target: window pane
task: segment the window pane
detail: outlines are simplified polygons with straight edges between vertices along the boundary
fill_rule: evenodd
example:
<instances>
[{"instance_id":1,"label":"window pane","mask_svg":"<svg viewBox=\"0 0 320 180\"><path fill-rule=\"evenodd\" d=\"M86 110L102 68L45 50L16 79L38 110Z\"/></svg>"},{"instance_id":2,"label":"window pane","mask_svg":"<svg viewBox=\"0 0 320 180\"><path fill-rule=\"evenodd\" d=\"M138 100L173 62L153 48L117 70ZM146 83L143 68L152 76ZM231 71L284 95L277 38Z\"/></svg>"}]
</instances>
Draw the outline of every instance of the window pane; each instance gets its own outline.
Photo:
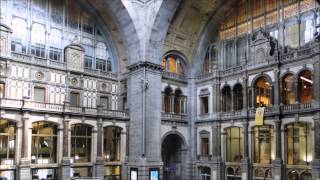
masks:
<instances>
[{"instance_id":1,"label":"window pane","mask_svg":"<svg viewBox=\"0 0 320 180\"><path fill-rule=\"evenodd\" d=\"M121 128L117 127L107 127L105 128L104 129L104 157L105 161L120 161L120 156L121 138Z\"/></svg>"},{"instance_id":2,"label":"window pane","mask_svg":"<svg viewBox=\"0 0 320 180\"><path fill-rule=\"evenodd\" d=\"M34 89L34 101L39 102L40 102L44 103L45 101L45 90L44 88L36 87Z\"/></svg>"},{"instance_id":3,"label":"window pane","mask_svg":"<svg viewBox=\"0 0 320 180\"><path fill-rule=\"evenodd\" d=\"M73 92L71 92L70 95L70 105L72 106L79 107L80 105L80 97L79 93Z\"/></svg>"}]
</instances>

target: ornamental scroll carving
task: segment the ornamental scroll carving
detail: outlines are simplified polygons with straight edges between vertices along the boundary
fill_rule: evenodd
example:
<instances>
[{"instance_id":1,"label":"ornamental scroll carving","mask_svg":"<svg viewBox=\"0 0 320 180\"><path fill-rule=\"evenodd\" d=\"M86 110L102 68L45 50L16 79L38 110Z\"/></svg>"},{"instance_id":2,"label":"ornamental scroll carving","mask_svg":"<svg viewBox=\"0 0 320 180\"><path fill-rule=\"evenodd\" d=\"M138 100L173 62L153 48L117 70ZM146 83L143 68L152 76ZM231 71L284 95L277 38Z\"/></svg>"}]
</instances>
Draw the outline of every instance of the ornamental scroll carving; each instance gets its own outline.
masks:
<instances>
[{"instance_id":1,"label":"ornamental scroll carving","mask_svg":"<svg viewBox=\"0 0 320 180\"><path fill-rule=\"evenodd\" d=\"M67 66L67 68L68 70L77 71L83 72L84 70L84 49L78 44L71 44L65 48L65 59Z\"/></svg>"},{"instance_id":2,"label":"ornamental scroll carving","mask_svg":"<svg viewBox=\"0 0 320 180\"><path fill-rule=\"evenodd\" d=\"M275 61L274 55L277 53L275 53L276 49L276 44L277 44L276 40L272 38L269 34L262 29L260 29L260 30L256 32L252 41L251 46L251 59L253 64L262 64L269 63L273 61Z\"/></svg>"}]
</instances>

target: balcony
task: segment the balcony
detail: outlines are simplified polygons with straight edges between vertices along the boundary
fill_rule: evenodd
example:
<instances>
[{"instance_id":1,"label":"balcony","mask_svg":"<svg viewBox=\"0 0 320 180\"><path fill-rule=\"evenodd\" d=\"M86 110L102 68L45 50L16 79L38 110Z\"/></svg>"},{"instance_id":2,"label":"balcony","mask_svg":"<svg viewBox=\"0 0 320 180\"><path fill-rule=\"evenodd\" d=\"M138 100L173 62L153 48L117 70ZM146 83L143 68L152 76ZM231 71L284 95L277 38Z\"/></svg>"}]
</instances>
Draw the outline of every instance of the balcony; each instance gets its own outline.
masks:
<instances>
[{"instance_id":1,"label":"balcony","mask_svg":"<svg viewBox=\"0 0 320 180\"><path fill-rule=\"evenodd\" d=\"M175 73L165 71L165 73L164 71L162 75L164 78L171 79L181 81L186 81L186 77L183 75L182 75Z\"/></svg>"},{"instance_id":2,"label":"balcony","mask_svg":"<svg viewBox=\"0 0 320 180\"><path fill-rule=\"evenodd\" d=\"M212 155L197 155L197 160L202 161L211 161L212 159Z\"/></svg>"},{"instance_id":3,"label":"balcony","mask_svg":"<svg viewBox=\"0 0 320 180\"><path fill-rule=\"evenodd\" d=\"M0 98L0 108L12 109L16 110L18 109L22 109L39 112L43 112L62 113L62 112L67 113L79 115L96 116L110 117L114 118L123 119L127 119L129 118L127 113L122 111L104 109L102 108L96 108L80 107L76 107L70 106L67 102L65 105L59 104L55 104L36 102L27 100L23 100L11 99L2 98L1 100Z\"/></svg>"},{"instance_id":4,"label":"balcony","mask_svg":"<svg viewBox=\"0 0 320 180\"><path fill-rule=\"evenodd\" d=\"M188 114L182 114L172 113L162 112L161 115L161 119L165 121L172 121L179 122L183 122L187 123L188 122L187 115Z\"/></svg>"},{"instance_id":5,"label":"balcony","mask_svg":"<svg viewBox=\"0 0 320 180\"><path fill-rule=\"evenodd\" d=\"M301 104L302 103L297 103L297 104L281 105L280 106L282 112L285 113L296 112L307 111L312 109L312 105L311 103L307 103Z\"/></svg>"}]
</instances>

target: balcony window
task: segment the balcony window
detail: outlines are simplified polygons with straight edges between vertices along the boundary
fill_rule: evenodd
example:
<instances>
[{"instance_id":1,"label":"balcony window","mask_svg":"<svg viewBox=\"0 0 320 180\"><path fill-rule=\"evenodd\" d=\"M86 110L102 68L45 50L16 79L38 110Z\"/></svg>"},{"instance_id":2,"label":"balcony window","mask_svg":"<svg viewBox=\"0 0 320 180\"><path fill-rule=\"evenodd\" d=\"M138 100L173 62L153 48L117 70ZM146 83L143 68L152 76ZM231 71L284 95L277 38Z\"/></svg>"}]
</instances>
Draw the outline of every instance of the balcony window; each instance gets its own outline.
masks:
<instances>
[{"instance_id":1,"label":"balcony window","mask_svg":"<svg viewBox=\"0 0 320 180\"><path fill-rule=\"evenodd\" d=\"M79 107L80 105L80 94L77 92L71 92L70 95L70 105L74 107Z\"/></svg>"},{"instance_id":2,"label":"balcony window","mask_svg":"<svg viewBox=\"0 0 320 180\"><path fill-rule=\"evenodd\" d=\"M166 87L164 92L163 95L164 96L163 99L164 103L163 101L163 106L164 112L171 112L171 99L172 101L171 97L172 91L171 87L167 86L169 87Z\"/></svg>"},{"instance_id":3,"label":"balcony window","mask_svg":"<svg viewBox=\"0 0 320 180\"><path fill-rule=\"evenodd\" d=\"M209 155L209 138L207 137L201 137L201 155Z\"/></svg>"},{"instance_id":4,"label":"balcony window","mask_svg":"<svg viewBox=\"0 0 320 180\"><path fill-rule=\"evenodd\" d=\"M32 164L45 164L56 163L57 161L57 126L51 123L43 121L39 122L36 122L32 123L32 132L31 153L31 160Z\"/></svg>"},{"instance_id":5,"label":"balcony window","mask_svg":"<svg viewBox=\"0 0 320 180\"><path fill-rule=\"evenodd\" d=\"M104 128L104 157L105 161L109 162L110 161L120 161L121 140L121 133L122 129L120 127L110 126Z\"/></svg>"},{"instance_id":6,"label":"balcony window","mask_svg":"<svg viewBox=\"0 0 320 180\"><path fill-rule=\"evenodd\" d=\"M211 178L211 169L208 167L199 167L199 172L198 170L199 174L199 180L210 180Z\"/></svg>"},{"instance_id":7,"label":"balcony window","mask_svg":"<svg viewBox=\"0 0 320 180\"><path fill-rule=\"evenodd\" d=\"M201 110L201 114L208 114L209 112L209 97L207 96L202 96L204 97L200 97L200 98L201 108L200 106Z\"/></svg>"},{"instance_id":8,"label":"balcony window","mask_svg":"<svg viewBox=\"0 0 320 180\"><path fill-rule=\"evenodd\" d=\"M11 51L14 52L24 54L26 54L26 45L22 43L20 42L22 41L17 40L13 40L11 43Z\"/></svg>"},{"instance_id":9,"label":"balcony window","mask_svg":"<svg viewBox=\"0 0 320 180\"><path fill-rule=\"evenodd\" d=\"M106 71L106 61L105 60L97 59L96 60L96 69L104 72Z\"/></svg>"},{"instance_id":10,"label":"balcony window","mask_svg":"<svg viewBox=\"0 0 320 180\"><path fill-rule=\"evenodd\" d=\"M9 120L0 119L0 161L0 165L12 165L14 164L15 154L15 150L16 128L15 123L8 121Z\"/></svg>"},{"instance_id":11,"label":"balcony window","mask_svg":"<svg viewBox=\"0 0 320 180\"><path fill-rule=\"evenodd\" d=\"M45 90L45 88L41 87L34 87L34 95L33 97L35 102L38 102L45 103L45 93L46 95Z\"/></svg>"},{"instance_id":12,"label":"balcony window","mask_svg":"<svg viewBox=\"0 0 320 180\"><path fill-rule=\"evenodd\" d=\"M226 161L229 162L240 162L243 156L243 133L242 128L236 127L226 128L227 135L226 136Z\"/></svg>"},{"instance_id":13,"label":"balcony window","mask_svg":"<svg viewBox=\"0 0 320 180\"><path fill-rule=\"evenodd\" d=\"M52 60L56 61L60 61L61 59L62 53L61 49L53 48L55 47L50 47L49 58Z\"/></svg>"},{"instance_id":14,"label":"balcony window","mask_svg":"<svg viewBox=\"0 0 320 180\"><path fill-rule=\"evenodd\" d=\"M271 104L270 99L271 101L270 93L271 95L271 87L270 83L267 78L263 76L264 77L260 77L255 83L255 101L256 107L266 107L270 105Z\"/></svg>"},{"instance_id":15,"label":"balcony window","mask_svg":"<svg viewBox=\"0 0 320 180\"><path fill-rule=\"evenodd\" d=\"M101 105L103 109L109 109L109 97L105 96L101 96L100 99L100 105Z\"/></svg>"},{"instance_id":16,"label":"balcony window","mask_svg":"<svg viewBox=\"0 0 320 180\"><path fill-rule=\"evenodd\" d=\"M233 102L234 107L235 108L233 109L237 111L242 110L243 106L243 99L242 86L239 84L235 85L235 86L233 90L234 104Z\"/></svg>"},{"instance_id":17,"label":"balcony window","mask_svg":"<svg viewBox=\"0 0 320 180\"><path fill-rule=\"evenodd\" d=\"M295 104L296 100L296 94L295 79L293 75L292 74L288 74L283 78L282 83L282 103L286 105L291 104Z\"/></svg>"},{"instance_id":18,"label":"balcony window","mask_svg":"<svg viewBox=\"0 0 320 180\"><path fill-rule=\"evenodd\" d=\"M91 127L87 126L89 125L80 124L76 124L71 126L71 157L73 158L73 162L75 163L90 162L91 152Z\"/></svg>"},{"instance_id":19,"label":"balcony window","mask_svg":"<svg viewBox=\"0 0 320 180\"><path fill-rule=\"evenodd\" d=\"M227 112L231 111L231 88L229 86L225 86L222 90L222 110L223 112Z\"/></svg>"},{"instance_id":20,"label":"balcony window","mask_svg":"<svg viewBox=\"0 0 320 180\"><path fill-rule=\"evenodd\" d=\"M181 57L175 54L170 54L166 56L163 59L162 63L162 67L164 70L165 71L176 74L184 76L184 65Z\"/></svg>"},{"instance_id":21,"label":"balcony window","mask_svg":"<svg viewBox=\"0 0 320 180\"><path fill-rule=\"evenodd\" d=\"M4 98L5 96L5 84L4 83L0 83L0 98Z\"/></svg>"},{"instance_id":22,"label":"balcony window","mask_svg":"<svg viewBox=\"0 0 320 180\"><path fill-rule=\"evenodd\" d=\"M305 104L310 103L312 102L313 86L312 74L310 71L306 70L299 74L298 81L298 95L300 103Z\"/></svg>"},{"instance_id":23,"label":"balcony window","mask_svg":"<svg viewBox=\"0 0 320 180\"><path fill-rule=\"evenodd\" d=\"M182 101L181 103L182 97L181 98L182 93L181 90L177 89L176 91L175 89L174 98L174 111L175 113L179 113L181 112L181 108L182 104L181 105Z\"/></svg>"},{"instance_id":24,"label":"balcony window","mask_svg":"<svg viewBox=\"0 0 320 180\"><path fill-rule=\"evenodd\" d=\"M31 55L38 57L44 58L45 56L45 49L44 45L36 44L37 45L32 45L31 48Z\"/></svg>"},{"instance_id":25,"label":"balcony window","mask_svg":"<svg viewBox=\"0 0 320 180\"><path fill-rule=\"evenodd\" d=\"M286 126L287 142L287 164L292 165L306 165L312 161L312 133L311 124L307 123L291 123Z\"/></svg>"},{"instance_id":26,"label":"balcony window","mask_svg":"<svg viewBox=\"0 0 320 180\"><path fill-rule=\"evenodd\" d=\"M270 126L258 126L254 127L254 161L255 163L266 164L270 164L272 159L272 157L274 154L274 141L273 137L274 135L273 128Z\"/></svg>"},{"instance_id":27,"label":"balcony window","mask_svg":"<svg viewBox=\"0 0 320 180\"><path fill-rule=\"evenodd\" d=\"M85 56L84 61L84 67L88 69L92 69L93 62L93 58L89 56Z\"/></svg>"},{"instance_id":28,"label":"balcony window","mask_svg":"<svg viewBox=\"0 0 320 180\"><path fill-rule=\"evenodd\" d=\"M110 60L107 60L107 71L110 72L112 71L112 67L111 62Z\"/></svg>"}]
</instances>

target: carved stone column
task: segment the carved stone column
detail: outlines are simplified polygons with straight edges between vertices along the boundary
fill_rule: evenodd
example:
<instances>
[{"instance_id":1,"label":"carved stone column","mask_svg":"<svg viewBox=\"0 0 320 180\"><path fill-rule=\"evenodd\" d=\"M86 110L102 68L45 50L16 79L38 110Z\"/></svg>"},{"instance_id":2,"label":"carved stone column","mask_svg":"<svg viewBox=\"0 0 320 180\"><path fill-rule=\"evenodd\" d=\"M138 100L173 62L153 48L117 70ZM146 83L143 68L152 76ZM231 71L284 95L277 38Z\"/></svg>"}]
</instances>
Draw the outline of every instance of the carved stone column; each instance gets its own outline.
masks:
<instances>
[{"instance_id":1,"label":"carved stone column","mask_svg":"<svg viewBox=\"0 0 320 180\"><path fill-rule=\"evenodd\" d=\"M70 145L69 140L69 116L65 116L63 122L63 154L60 166L60 179L65 180L70 179L70 166L71 164L69 155L70 149L69 150Z\"/></svg>"},{"instance_id":2,"label":"carved stone column","mask_svg":"<svg viewBox=\"0 0 320 180\"><path fill-rule=\"evenodd\" d=\"M216 122L212 127L212 175L213 175L212 179L215 180L223 180L224 178L224 172L223 174L224 169L223 162L221 154L221 126L219 122Z\"/></svg>"},{"instance_id":3,"label":"carved stone column","mask_svg":"<svg viewBox=\"0 0 320 180\"><path fill-rule=\"evenodd\" d=\"M249 156L248 146L249 148L248 137L248 126L249 124L247 120L244 121L243 126L243 159L241 161L241 179L244 180L249 180L251 176L250 175L250 160L248 154Z\"/></svg>"},{"instance_id":4,"label":"carved stone column","mask_svg":"<svg viewBox=\"0 0 320 180\"><path fill-rule=\"evenodd\" d=\"M313 78L312 76L314 82L313 85L313 91L312 106L314 107L318 107L320 106L319 102L320 100L320 85L319 87L320 81L320 55L315 55L317 56L313 57L314 64L313 65L314 69L314 73ZM319 52L320 48L318 43L317 46L319 48L314 48L313 51L315 51Z\"/></svg>"},{"instance_id":5,"label":"carved stone column","mask_svg":"<svg viewBox=\"0 0 320 180\"><path fill-rule=\"evenodd\" d=\"M31 161L30 156L31 152L28 151L32 148L29 147L29 140L31 137L30 129L29 128L30 123L29 122L29 113L24 113L22 117L23 124L22 135L22 157L20 161L19 177L17 177L21 180L27 180L31 179L31 168L30 170Z\"/></svg>"},{"instance_id":6,"label":"carved stone column","mask_svg":"<svg viewBox=\"0 0 320 180\"><path fill-rule=\"evenodd\" d=\"M103 178L104 176L104 163L102 142L103 135L103 131L102 127L103 121L100 117L97 123L97 156L95 166L95 176Z\"/></svg>"},{"instance_id":7,"label":"carved stone column","mask_svg":"<svg viewBox=\"0 0 320 180\"><path fill-rule=\"evenodd\" d=\"M276 143L275 149L276 147L275 155L275 159L272 163L273 171L273 179L276 180L281 180L283 175L282 171L283 169L281 153L281 146L282 148L281 139L281 121L278 115L277 117L275 117L275 137L276 140L275 145Z\"/></svg>"},{"instance_id":8,"label":"carved stone column","mask_svg":"<svg viewBox=\"0 0 320 180\"><path fill-rule=\"evenodd\" d=\"M320 114L318 113L313 117L314 121L314 143L313 141L314 147L314 152L312 164L312 179L319 180L320 178L320 145L319 147L320 139Z\"/></svg>"},{"instance_id":9,"label":"carved stone column","mask_svg":"<svg viewBox=\"0 0 320 180\"><path fill-rule=\"evenodd\" d=\"M273 101L275 109L279 108L281 106L279 106L281 101L280 84L280 76L279 78L280 74L279 76L280 71L278 70L274 70L274 74L275 80L273 88L274 88L273 92L274 102Z\"/></svg>"}]
</instances>

